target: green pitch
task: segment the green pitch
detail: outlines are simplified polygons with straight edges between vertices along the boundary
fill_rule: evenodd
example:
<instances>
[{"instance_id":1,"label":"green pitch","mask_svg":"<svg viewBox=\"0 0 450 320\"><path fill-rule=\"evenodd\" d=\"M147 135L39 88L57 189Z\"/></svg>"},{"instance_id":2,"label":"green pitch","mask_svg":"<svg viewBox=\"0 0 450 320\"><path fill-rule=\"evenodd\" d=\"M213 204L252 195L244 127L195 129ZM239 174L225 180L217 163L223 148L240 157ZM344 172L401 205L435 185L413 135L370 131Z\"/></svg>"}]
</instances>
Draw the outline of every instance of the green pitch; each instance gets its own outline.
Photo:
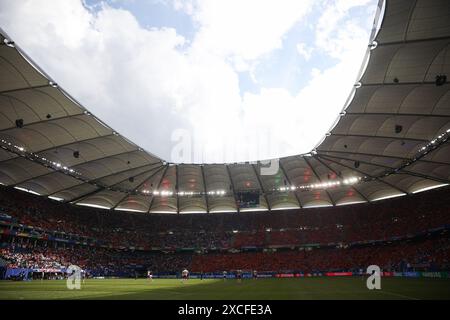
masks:
<instances>
[{"instance_id":1,"label":"green pitch","mask_svg":"<svg viewBox=\"0 0 450 320\"><path fill-rule=\"evenodd\" d=\"M369 291L366 287L364 278L355 277L343 278L327 278L272 279L244 280L240 284L235 280L203 280L191 279L184 283L175 279L156 279L152 282L146 279L127 279L87 280L82 286L81 290L68 290L65 281L42 281L38 280L27 282L0 281L0 300L11 299L154 299L177 300L202 299L229 299L233 300L246 299L272 299L414 299L450 299L450 279L429 279L383 278L381 283L382 289Z\"/></svg>"}]
</instances>

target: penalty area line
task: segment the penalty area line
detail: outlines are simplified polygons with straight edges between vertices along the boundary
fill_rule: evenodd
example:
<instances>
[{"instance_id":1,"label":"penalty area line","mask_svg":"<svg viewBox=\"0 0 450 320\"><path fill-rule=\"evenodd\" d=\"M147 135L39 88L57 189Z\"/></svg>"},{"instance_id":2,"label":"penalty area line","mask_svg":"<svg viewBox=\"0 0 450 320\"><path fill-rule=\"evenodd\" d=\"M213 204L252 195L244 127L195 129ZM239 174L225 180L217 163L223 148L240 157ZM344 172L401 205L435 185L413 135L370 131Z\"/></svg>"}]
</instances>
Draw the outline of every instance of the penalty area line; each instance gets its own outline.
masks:
<instances>
[{"instance_id":1,"label":"penalty area line","mask_svg":"<svg viewBox=\"0 0 450 320\"><path fill-rule=\"evenodd\" d=\"M400 297L405 298L411 300L419 300L421 299L417 298L401 294L393 292L391 292L386 290L382 290L378 291L378 289L376 292L389 294L391 295Z\"/></svg>"}]
</instances>

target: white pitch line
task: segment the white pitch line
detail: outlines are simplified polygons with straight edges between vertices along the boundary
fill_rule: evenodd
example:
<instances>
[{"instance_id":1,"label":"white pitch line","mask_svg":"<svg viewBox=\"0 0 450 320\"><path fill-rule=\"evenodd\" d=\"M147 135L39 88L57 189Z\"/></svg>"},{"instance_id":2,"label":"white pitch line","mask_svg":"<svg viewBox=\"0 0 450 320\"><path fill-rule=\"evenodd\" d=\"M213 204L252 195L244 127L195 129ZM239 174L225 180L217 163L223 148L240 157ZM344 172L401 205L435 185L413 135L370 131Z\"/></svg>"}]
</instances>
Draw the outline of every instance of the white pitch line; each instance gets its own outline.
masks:
<instances>
[{"instance_id":1,"label":"white pitch line","mask_svg":"<svg viewBox=\"0 0 450 320\"><path fill-rule=\"evenodd\" d=\"M420 300L420 299L413 297L397 293L384 290L380 290L382 291L376 291L380 293L385 293L400 297L406 298L412 300Z\"/></svg>"}]
</instances>

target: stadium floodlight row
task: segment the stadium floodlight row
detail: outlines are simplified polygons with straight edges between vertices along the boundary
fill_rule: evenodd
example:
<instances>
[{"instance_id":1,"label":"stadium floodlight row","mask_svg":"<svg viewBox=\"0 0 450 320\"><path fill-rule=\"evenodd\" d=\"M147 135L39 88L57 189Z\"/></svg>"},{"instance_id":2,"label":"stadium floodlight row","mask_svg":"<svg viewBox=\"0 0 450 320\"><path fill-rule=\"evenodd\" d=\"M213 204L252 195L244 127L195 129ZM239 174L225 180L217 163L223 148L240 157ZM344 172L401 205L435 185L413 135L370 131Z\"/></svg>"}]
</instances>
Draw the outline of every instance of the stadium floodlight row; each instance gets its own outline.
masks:
<instances>
[{"instance_id":1,"label":"stadium floodlight row","mask_svg":"<svg viewBox=\"0 0 450 320\"><path fill-rule=\"evenodd\" d=\"M262 163L196 164L174 164L160 159L131 142L108 126L83 107L32 61L4 32L0 30L0 183L61 201L110 209L160 213L203 213L252 211L339 205L373 201L412 193L449 184L450 175L450 147L447 142L450 125L450 90L446 77L450 72L450 26L448 22L449 0L390 0L380 2L368 48L366 63L348 101L334 126L319 145L308 154L279 158L277 174L261 175ZM252 191L259 197L254 206L243 209L240 200L240 193ZM440 136L443 142L434 148L423 148L433 143ZM355 183L337 183L339 180Z\"/></svg>"}]
</instances>

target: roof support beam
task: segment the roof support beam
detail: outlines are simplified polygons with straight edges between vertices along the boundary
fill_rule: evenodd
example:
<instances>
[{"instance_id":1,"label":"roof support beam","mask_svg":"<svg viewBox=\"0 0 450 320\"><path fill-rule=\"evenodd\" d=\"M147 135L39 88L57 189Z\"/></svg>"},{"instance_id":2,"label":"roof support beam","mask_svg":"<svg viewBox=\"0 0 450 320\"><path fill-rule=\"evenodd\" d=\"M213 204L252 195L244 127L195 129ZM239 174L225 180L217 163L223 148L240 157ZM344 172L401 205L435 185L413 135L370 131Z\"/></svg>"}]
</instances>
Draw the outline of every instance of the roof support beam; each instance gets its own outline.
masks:
<instances>
[{"instance_id":1,"label":"roof support beam","mask_svg":"<svg viewBox=\"0 0 450 320\"><path fill-rule=\"evenodd\" d=\"M70 203L75 204L80 201L92 195L93 195L102 190L102 188L98 187L98 188L92 191L81 195L74 198L70 200L65 201L65 203Z\"/></svg>"},{"instance_id":2,"label":"roof support beam","mask_svg":"<svg viewBox=\"0 0 450 320\"><path fill-rule=\"evenodd\" d=\"M43 153L48 151L55 150L70 146L71 145L79 144L88 142L96 139L100 139L109 137L115 135L112 133L110 134L105 135L101 136L98 136L79 141L74 141L69 143L56 146L36 151L32 151L36 154ZM14 158L7 159L0 161L0 164L4 162L10 161L17 158L18 157L14 157Z\"/></svg>"},{"instance_id":3,"label":"roof support beam","mask_svg":"<svg viewBox=\"0 0 450 320\"><path fill-rule=\"evenodd\" d=\"M409 30L412 18L414 13L417 6L417 4L418 0L412 0L413 2L413 3L410 1L412 4L410 7L406 28L403 37L403 41L407 41L407 37Z\"/></svg>"},{"instance_id":4,"label":"roof support beam","mask_svg":"<svg viewBox=\"0 0 450 320\"><path fill-rule=\"evenodd\" d=\"M322 182L322 181L320 177L317 173L314 168L311 164L307 157L303 157L303 158L308 166L309 166L311 170L319 181L321 184ZM336 205L335 201L334 201L329 192L326 188L324 189L331 202L333 205L334 206Z\"/></svg>"},{"instance_id":5,"label":"roof support beam","mask_svg":"<svg viewBox=\"0 0 450 320\"><path fill-rule=\"evenodd\" d=\"M23 128L30 126L37 124L44 123L51 123L60 120L84 115L84 113L80 113L76 114L63 116L56 118L52 118L43 120L33 121L35 122L24 123ZM0 133L10 130L17 129L17 130L21 130L22 128L17 128L16 126L12 126L12 127L5 128L0 130Z\"/></svg>"},{"instance_id":6,"label":"roof support beam","mask_svg":"<svg viewBox=\"0 0 450 320\"><path fill-rule=\"evenodd\" d=\"M343 178L341 173L335 171L333 168L323 161L318 157L314 156L315 159L331 171L335 174L342 179ZM367 202L372 202L354 185L350 187L357 193Z\"/></svg>"},{"instance_id":7,"label":"roof support beam","mask_svg":"<svg viewBox=\"0 0 450 320\"><path fill-rule=\"evenodd\" d=\"M450 183L450 181L436 177L429 176L409 170L402 169L398 172L399 174L403 172L406 174L413 175L418 177L445 183ZM327 156L327 157L339 159L348 161L353 162L357 161L368 165L376 166L381 167L385 169L391 170L396 169L396 168L384 165L378 164L373 163L361 160L356 160L347 158L328 155Z\"/></svg>"},{"instance_id":8,"label":"roof support beam","mask_svg":"<svg viewBox=\"0 0 450 320\"><path fill-rule=\"evenodd\" d=\"M87 143L97 139L101 139L110 137L115 135L114 133L110 133L102 136L98 136L82 140L79 141L75 141L60 145L54 146L49 148L36 151L33 153L42 153L57 149L61 149L72 145L78 145L83 143Z\"/></svg>"},{"instance_id":9,"label":"roof support beam","mask_svg":"<svg viewBox=\"0 0 450 320\"><path fill-rule=\"evenodd\" d=\"M123 179L118 182L114 183L113 185L107 186L99 186L99 188L94 191L76 198L76 200L71 199L73 200L66 201L73 203L83 199L91 195L99 192L105 190L109 189L124 182L130 178L128 177L124 179ZM155 169L156 168L152 168L152 169L146 171L136 176L146 173ZM123 192L125 191L113 190L111 191ZM124 192L128 195L131 194L128 192ZM157 169L159 170L159 166Z\"/></svg>"},{"instance_id":10,"label":"roof support beam","mask_svg":"<svg viewBox=\"0 0 450 320\"><path fill-rule=\"evenodd\" d=\"M134 189L137 191L150 179L152 178L165 167L161 166L157 168L157 170L153 172L146 178L137 186ZM122 202L129 196L131 195L127 193L110 209L116 209L120 204Z\"/></svg>"},{"instance_id":11,"label":"roof support beam","mask_svg":"<svg viewBox=\"0 0 450 320\"><path fill-rule=\"evenodd\" d=\"M27 90L34 89L38 89L43 88L50 87L50 84L48 83L44 85L32 86L26 87L13 89L9 90L0 91L0 95L17 92Z\"/></svg>"},{"instance_id":12,"label":"roof support beam","mask_svg":"<svg viewBox=\"0 0 450 320\"><path fill-rule=\"evenodd\" d=\"M404 157L388 155L381 154L377 154L365 153L351 151L333 150L317 150L317 153L320 155L328 155L324 153L336 153L354 155L369 156L373 157L386 158L401 160L411 160L409 159ZM357 160L359 159L355 159L355 161Z\"/></svg>"},{"instance_id":13,"label":"roof support beam","mask_svg":"<svg viewBox=\"0 0 450 320\"><path fill-rule=\"evenodd\" d=\"M353 168L342 163L328 158L324 155L318 155L318 157L319 157L334 163L338 165L354 171L358 172L362 174L378 181L389 186L390 187L402 193L409 194L407 191L390 183L385 181L378 177L373 176L359 169Z\"/></svg>"},{"instance_id":14,"label":"roof support beam","mask_svg":"<svg viewBox=\"0 0 450 320\"><path fill-rule=\"evenodd\" d=\"M405 174L414 176L429 180L431 180L446 184L450 184L450 180L444 179L438 177L430 176L419 173L416 172L403 169L402 169L397 173L400 174Z\"/></svg>"},{"instance_id":15,"label":"roof support beam","mask_svg":"<svg viewBox=\"0 0 450 320\"><path fill-rule=\"evenodd\" d=\"M70 188L77 187L85 183L93 185L95 185L95 182L100 180L106 178L116 175L121 174L126 172L143 168L147 166L152 166L156 164L160 164L159 162L157 163L147 164L133 168L131 168L117 172L100 177L89 181L84 181L81 183L77 185L68 188L66 187L53 192L54 193L49 194L49 196L53 195ZM138 174L139 175L150 171L154 169L155 168L151 168L147 170ZM130 178L128 177L118 182L120 183L125 181Z\"/></svg>"},{"instance_id":16,"label":"roof support beam","mask_svg":"<svg viewBox=\"0 0 450 320\"><path fill-rule=\"evenodd\" d=\"M428 81L416 82L418 81L412 82L401 82L401 80L400 78L400 82L396 83L392 82L372 83L361 83L361 87L365 87L380 86L378 87L385 86L397 86L414 85L418 86L419 85L431 85L435 86L435 82L433 81Z\"/></svg>"},{"instance_id":17,"label":"roof support beam","mask_svg":"<svg viewBox=\"0 0 450 320\"><path fill-rule=\"evenodd\" d=\"M387 155L379 154L374 154L357 152L347 151L327 150L317 150L316 152L321 155L327 155L323 153L327 153L325 152L343 154L357 155L374 157L383 158L387 158L400 160L407 161L411 161L411 159L403 157ZM417 162L421 161L422 162L437 164L442 165L449 165L450 167L450 163L440 162L437 161L420 159ZM354 161L359 161L359 159L354 159Z\"/></svg>"},{"instance_id":18,"label":"roof support beam","mask_svg":"<svg viewBox=\"0 0 450 320\"><path fill-rule=\"evenodd\" d=\"M357 161L361 163L369 165L383 168L388 169L395 169L392 167L380 164L372 163L367 161L361 160L357 160L344 157L335 156L331 155L324 155L324 156L336 159L345 160L347 160L353 162Z\"/></svg>"},{"instance_id":19,"label":"roof support beam","mask_svg":"<svg viewBox=\"0 0 450 320\"><path fill-rule=\"evenodd\" d=\"M230 180L231 186L232 191L235 202L236 208L238 213L240 213L240 209L239 202L237 198L237 195L235 189L234 184L230 170L228 165L225 164L226 169Z\"/></svg>"},{"instance_id":20,"label":"roof support beam","mask_svg":"<svg viewBox=\"0 0 450 320\"><path fill-rule=\"evenodd\" d=\"M154 167L138 174L132 177L134 178L138 177L142 175L152 171L156 169L157 170L158 170L163 167L162 166L160 163L154 163L160 165L158 167ZM127 177L109 186L105 186L108 188L114 187L130 179L130 177ZM135 189L137 188L132 188ZM146 180L148 180L147 178Z\"/></svg>"},{"instance_id":21,"label":"roof support beam","mask_svg":"<svg viewBox=\"0 0 450 320\"><path fill-rule=\"evenodd\" d=\"M153 163L150 163L135 167L119 171L103 176L99 177L89 181L89 183L94 182L116 175L124 173L130 171L143 168L147 166L162 165L161 162L157 162ZM149 171L145 171L138 174L139 175ZM151 168L148 170L153 170L154 168L155 167ZM124 182L127 178L128 179L130 178L128 177L123 180Z\"/></svg>"},{"instance_id":22,"label":"roof support beam","mask_svg":"<svg viewBox=\"0 0 450 320\"><path fill-rule=\"evenodd\" d=\"M204 166L202 165L200 165L202 177L203 185L204 186L205 200L207 209L207 213L210 213L209 202L208 195L208 191L207 189L205 175L204 170Z\"/></svg>"},{"instance_id":23,"label":"roof support beam","mask_svg":"<svg viewBox=\"0 0 450 320\"><path fill-rule=\"evenodd\" d=\"M164 178L169 167L169 164L166 164L164 170L164 171L157 185L156 190L160 190L159 189ZM154 200L155 196L153 194L149 205L148 213L150 213Z\"/></svg>"},{"instance_id":24,"label":"roof support beam","mask_svg":"<svg viewBox=\"0 0 450 320\"><path fill-rule=\"evenodd\" d=\"M282 172L284 176L289 184L290 185L292 185L291 181L286 172L281 162L281 160L279 160L279 165L280 169ZM304 208L303 207L296 191L293 191L293 193L297 201L300 208Z\"/></svg>"},{"instance_id":25,"label":"roof support beam","mask_svg":"<svg viewBox=\"0 0 450 320\"><path fill-rule=\"evenodd\" d=\"M438 114L428 114L408 113L402 113L376 112L345 112L345 110L343 116L347 115L364 116L403 116L419 117L434 118L450 118L450 115Z\"/></svg>"},{"instance_id":26,"label":"roof support beam","mask_svg":"<svg viewBox=\"0 0 450 320\"><path fill-rule=\"evenodd\" d=\"M377 44L377 48L380 47L395 45L404 44L416 43L425 42L431 42L435 41L444 40L450 39L450 37L448 36L442 36L440 37L435 37L424 39L405 40L399 41L394 41L390 42L380 43Z\"/></svg>"},{"instance_id":27,"label":"roof support beam","mask_svg":"<svg viewBox=\"0 0 450 320\"><path fill-rule=\"evenodd\" d=\"M344 137L352 137L365 138L384 139L389 139L403 141L410 141L427 143L430 141L425 139L408 138L404 137L384 136L376 136L357 134L341 134L331 133L331 136Z\"/></svg>"},{"instance_id":28,"label":"roof support beam","mask_svg":"<svg viewBox=\"0 0 450 320\"><path fill-rule=\"evenodd\" d=\"M89 163L103 160L109 158L111 158L125 154L135 152L139 150L133 150L131 151L122 152L112 155L106 156L99 158L91 160L81 163L69 168L76 170L78 167ZM54 168L49 167L49 168L54 170L55 171L45 173L31 178L28 178L17 183L14 186L33 180L52 174L56 172L59 172L64 174L64 172L53 169Z\"/></svg>"},{"instance_id":29,"label":"roof support beam","mask_svg":"<svg viewBox=\"0 0 450 320\"><path fill-rule=\"evenodd\" d=\"M253 169L260 187L260 189L262 192L267 205L269 211L271 211L271 205L268 198L266 193L265 191L259 175L256 168L254 164L251 164L251 165Z\"/></svg>"}]
</instances>

